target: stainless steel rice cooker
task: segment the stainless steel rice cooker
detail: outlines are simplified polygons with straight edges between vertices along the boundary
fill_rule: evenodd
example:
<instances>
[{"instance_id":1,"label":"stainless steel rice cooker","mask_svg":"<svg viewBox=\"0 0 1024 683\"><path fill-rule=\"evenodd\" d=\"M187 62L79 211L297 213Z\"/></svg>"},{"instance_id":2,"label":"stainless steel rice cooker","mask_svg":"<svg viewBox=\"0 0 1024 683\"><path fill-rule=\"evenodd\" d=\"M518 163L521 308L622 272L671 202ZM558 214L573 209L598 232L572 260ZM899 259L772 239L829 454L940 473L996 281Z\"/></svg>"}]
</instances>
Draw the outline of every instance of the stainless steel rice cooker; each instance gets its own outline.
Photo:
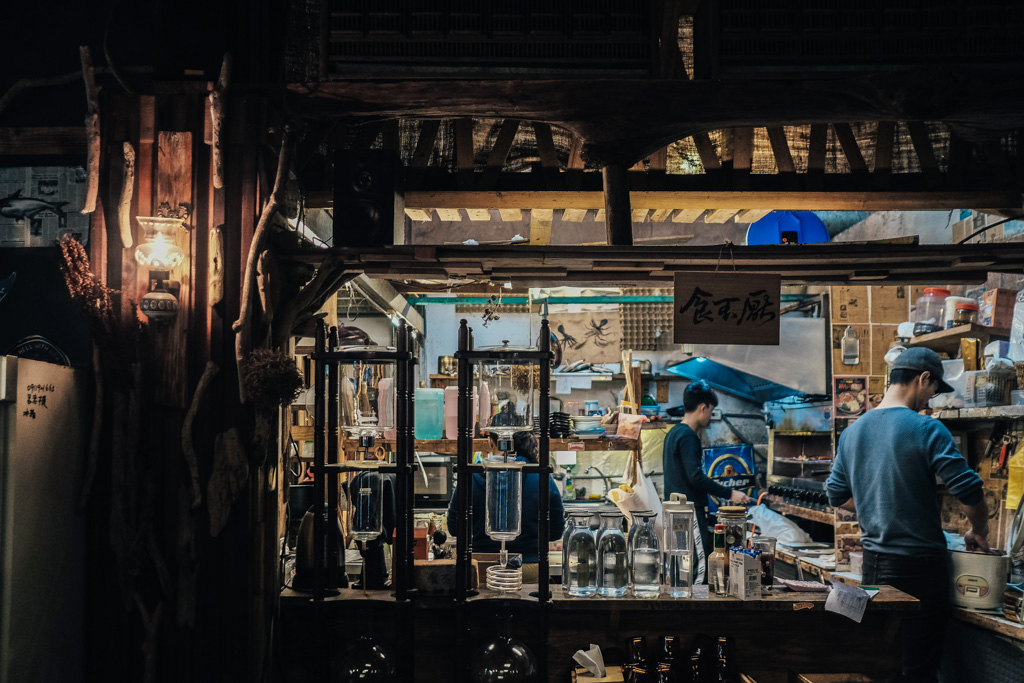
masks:
<instances>
[{"instance_id":1,"label":"stainless steel rice cooker","mask_svg":"<svg viewBox=\"0 0 1024 683\"><path fill-rule=\"evenodd\" d=\"M1002 606L1009 568L1009 556L996 551L992 553L972 552L951 549L953 587L952 600L954 605L966 608L983 610L996 609Z\"/></svg>"}]
</instances>

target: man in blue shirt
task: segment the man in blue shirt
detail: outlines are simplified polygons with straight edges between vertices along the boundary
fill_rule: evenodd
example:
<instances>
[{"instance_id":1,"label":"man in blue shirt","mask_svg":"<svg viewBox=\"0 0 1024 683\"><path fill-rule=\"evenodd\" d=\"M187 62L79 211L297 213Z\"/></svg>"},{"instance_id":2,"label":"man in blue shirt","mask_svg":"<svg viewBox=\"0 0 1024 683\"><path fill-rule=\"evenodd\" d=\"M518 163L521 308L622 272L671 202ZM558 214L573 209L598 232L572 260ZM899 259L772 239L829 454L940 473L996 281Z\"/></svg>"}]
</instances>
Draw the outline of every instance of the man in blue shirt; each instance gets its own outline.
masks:
<instances>
[{"instance_id":1,"label":"man in blue shirt","mask_svg":"<svg viewBox=\"0 0 1024 683\"><path fill-rule=\"evenodd\" d=\"M752 502L746 494L719 484L705 474L703 468L703 455L700 432L709 426L713 409L719 404L717 396L706 381L698 380L688 384L684 392L684 416L682 422L671 429L665 439L663 449L664 489L663 498L669 500L673 492L684 494L694 505L705 558L713 550L711 533L708 526L707 495L713 495L739 505L746 505ZM698 573L695 565L694 577Z\"/></svg>"},{"instance_id":2,"label":"man in blue shirt","mask_svg":"<svg viewBox=\"0 0 1024 683\"><path fill-rule=\"evenodd\" d=\"M890 374L890 385L880 405L859 418L841 434L835 460L825 488L831 505L856 511L862 532L864 585L889 584L921 600L921 611L903 621L903 677L904 681L936 681L950 605L951 575L940 515L936 476L961 503L972 528L965 536L967 549L988 551L988 507L983 499L982 481L959 453L947 428L938 420L919 414L933 395L954 391L943 379L943 368L937 353L925 348L910 348L897 357Z\"/></svg>"}]
</instances>

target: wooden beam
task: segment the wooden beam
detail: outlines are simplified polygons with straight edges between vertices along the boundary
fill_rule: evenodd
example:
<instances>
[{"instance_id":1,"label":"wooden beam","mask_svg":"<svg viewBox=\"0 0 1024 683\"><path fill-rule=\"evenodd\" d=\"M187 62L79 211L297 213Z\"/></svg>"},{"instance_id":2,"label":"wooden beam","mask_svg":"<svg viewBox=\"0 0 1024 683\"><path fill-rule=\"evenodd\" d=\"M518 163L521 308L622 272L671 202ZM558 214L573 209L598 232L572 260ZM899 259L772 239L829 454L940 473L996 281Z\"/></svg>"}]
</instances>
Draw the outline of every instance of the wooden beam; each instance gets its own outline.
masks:
<instances>
[{"instance_id":1,"label":"wooden beam","mask_svg":"<svg viewBox=\"0 0 1024 683\"><path fill-rule=\"evenodd\" d=\"M893 155L894 138L896 123L889 121L879 121L877 124L874 160L873 182L876 187L884 188L890 185Z\"/></svg>"},{"instance_id":2,"label":"wooden beam","mask_svg":"<svg viewBox=\"0 0 1024 683\"><path fill-rule=\"evenodd\" d=\"M693 208L689 209L681 209L676 211L672 219L673 222L686 223L691 223L697 220L704 212L704 208Z\"/></svg>"},{"instance_id":3,"label":"wooden beam","mask_svg":"<svg viewBox=\"0 0 1024 683\"><path fill-rule=\"evenodd\" d=\"M601 208L596 210L594 218L595 222L605 222L605 209Z\"/></svg>"},{"instance_id":4,"label":"wooden beam","mask_svg":"<svg viewBox=\"0 0 1024 683\"><path fill-rule=\"evenodd\" d=\"M566 222L582 222L587 212L587 209L574 209L570 208L563 211L562 220Z\"/></svg>"},{"instance_id":5,"label":"wooden beam","mask_svg":"<svg viewBox=\"0 0 1024 683\"><path fill-rule=\"evenodd\" d=\"M828 133L828 125L821 123L811 124L810 129L807 172L806 173L806 189L813 191L819 191L823 185L827 151Z\"/></svg>"},{"instance_id":6,"label":"wooden beam","mask_svg":"<svg viewBox=\"0 0 1024 683\"><path fill-rule=\"evenodd\" d=\"M535 208L531 210L531 220L535 219L547 221L553 221L553 210L549 208Z\"/></svg>"},{"instance_id":7,"label":"wooden beam","mask_svg":"<svg viewBox=\"0 0 1024 683\"><path fill-rule=\"evenodd\" d=\"M405 210L406 215L411 219L415 221L430 221L433 219L429 209L407 208Z\"/></svg>"},{"instance_id":8,"label":"wooden beam","mask_svg":"<svg viewBox=\"0 0 1024 683\"><path fill-rule=\"evenodd\" d=\"M604 188L603 197L606 216L606 241L608 245L619 246L632 246L632 223L630 213L631 198L628 186L628 180L626 168L622 165L605 166L602 170L602 176Z\"/></svg>"},{"instance_id":9,"label":"wooden beam","mask_svg":"<svg viewBox=\"0 0 1024 683\"><path fill-rule=\"evenodd\" d=\"M932 144L925 123L921 121L908 121L907 125L911 140L918 157L928 186L933 188L940 186L942 181Z\"/></svg>"},{"instance_id":10,"label":"wooden beam","mask_svg":"<svg viewBox=\"0 0 1024 683\"><path fill-rule=\"evenodd\" d=\"M643 223L646 219L650 209L633 209L631 212L631 216L632 222L637 223Z\"/></svg>"},{"instance_id":11,"label":"wooden beam","mask_svg":"<svg viewBox=\"0 0 1024 683\"><path fill-rule=\"evenodd\" d=\"M915 192L877 191L817 192L798 191L772 192L739 191L706 192L669 191L628 193L634 208L649 209L671 208L678 209L702 209L731 208L785 210L947 210L953 208L1020 209L1021 203L1020 194L1009 190L987 190L983 191ZM500 192L462 191L411 191L405 195L406 206L412 208L531 208L562 209L566 208L601 209L604 197L601 192L581 191L507 191Z\"/></svg>"},{"instance_id":12,"label":"wooden beam","mask_svg":"<svg viewBox=\"0 0 1024 683\"><path fill-rule=\"evenodd\" d=\"M738 213L739 209L717 209L708 212L704 217L705 223L724 223Z\"/></svg>"},{"instance_id":13,"label":"wooden beam","mask_svg":"<svg viewBox=\"0 0 1024 683\"><path fill-rule=\"evenodd\" d=\"M537 209L531 210L529 239L531 244L538 245L545 245L550 244L551 231L553 220L553 211L549 209Z\"/></svg>"},{"instance_id":14,"label":"wooden beam","mask_svg":"<svg viewBox=\"0 0 1024 683\"><path fill-rule=\"evenodd\" d=\"M954 132L950 131L949 152L947 166L947 184L956 187L964 182L968 161L971 155L971 149L969 143ZM962 208L981 208L980 206L974 207L968 207L966 206Z\"/></svg>"},{"instance_id":15,"label":"wooden beam","mask_svg":"<svg viewBox=\"0 0 1024 683\"><path fill-rule=\"evenodd\" d=\"M658 222L663 222L667 220L671 216L672 212L672 208L664 208L655 210L651 215L650 218L651 223Z\"/></svg>"},{"instance_id":16,"label":"wooden beam","mask_svg":"<svg viewBox=\"0 0 1024 683\"><path fill-rule=\"evenodd\" d=\"M565 175L566 189L573 190L578 190L582 183L583 171L586 166L582 157L583 141L581 137L574 134L568 160L568 166Z\"/></svg>"},{"instance_id":17,"label":"wooden beam","mask_svg":"<svg viewBox=\"0 0 1024 683\"><path fill-rule=\"evenodd\" d=\"M746 209L738 212L735 217L735 222L740 223L754 223L770 213L772 210L764 209Z\"/></svg>"},{"instance_id":18,"label":"wooden beam","mask_svg":"<svg viewBox=\"0 0 1024 683\"><path fill-rule=\"evenodd\" d=\"M732 175L732 187L738 190L744 190L748 188L753 154L753 127L739 127L732 130L732 162L733 166Z\"/></svg>"},{"instance_id":19,"label":"wooden beam","mask_svg":"<svg viewBox=\"0 0 1024 683\"><path fill-rule=\"evenodd\" d=\"M522 221L522 210L517 208L503 208L498 210L502 221L509 222L518 222Z\"/></svg>"},{"instance_id":20,"label":"wooden beam","mask_svg":"<svg viewBox=\"0 0 1024 683\"><path fill-rule=\"evenodd\" d=\"M378 137L380 137L384 121L376 120L364 124L358 128L355 138L351 146L352 150L360 150L369 149L376 141Z\"/></svg>"},{"instance_id":21,"label":"wooden beam","mask_svg":"<svg viewBox=\"0 0 1024 683\"><path fill-rule=\"evenodd\" d=\"M518 131L521 122L517 119L507 118L502 121L496 141L490 152L486 165L481 174L478 185L479 190L490 190L495 188Z\"/></svg>"},{"instance_id":22,"label":"wooden beam","mask_svg":"<svg viewBox=\"0 0 1024 683\"><path fill-rule=\"evenodd\" d=\"M456 159L458 170L458 185L460 189L473 189L475 180L474 171L475 170L473 136L473 119L461 118L455 121L455 143Z\"/></svg>"},{"instance_id":23,"label":"wooden beam","mask_svg":"<svg viewBox=\"0 0 1024 683\"><path fill-rule=\"evenodd\" d=\"M440 220L446 222L461 222L461 215L458 208L450 208L440 207L435 209L436 212Z\"/></svg>"},{"instance_id":24,"label":"wooden beam","mask_svg":"<svg viewBox=\"0 0 1024 683\"><path fill-rule=\"evenodd\" d=\"M429 119L422 121L416 147L407 170L407 189L417 188L421 182L434 148L438 130L441 122L437 119Z\"/></svg>"},{"instance_id":25,"label":"wooden beam","mask_svg":"<svg viewBox=\"0 0 1024 683\"><path fill-rule=\"evenodd\" d=\"M84 156L86 152L86 135L84 126L72 126L68 127L0 127L0 155L55 155Z\"/></svg>"},{"instance_id":26,"label":"wooden beam","mask_svg":"<svg viewBox=\"0 0 1024 683\"><path fill-rule=\"evenodd\" d=\"M868 169L858 144L855 136L849 123L841 122L837 122L832 124L834 131L846 158L852 172L855 173L866 173Z\"/></svg>"},{"instance_id":27,"label":"wooden beam","mask_svg":"<svg viewBox=\"0 0 1024 683\"><path fill-rule=\"evenodd\" d=\"M471 221L490 221L491 219L490 211L486 209L473 208L475 209L467 209L467 215Z\"/></svg>"},{"instance_id":28,"label":"wooden beam","mask_svg":"<svg viewBox=\"0 0 1024 683\"><path fill-rule=\"evenodd\" d=\"M714 145L707 132L693 134L692 138L703 166L706 172L720 170L721 168L721 163Z\"/></svg>"},{"instance_id":29,"label":"wooden beam","mask_svg":"<svg viewBox=\"0 0 1024 683\"><path fill-rule=\"evenodd\" d=\"M561 180L558 161L550 125L539 121L534 121L533 126L537 143L538 153L540 159L546 186L549 190L561 190Z\"/></svg>"},{"instance_id":30,"label":"wooden beam","mask_svg":"<svg viewBox=\"0 0 1024 683\"><path fill-rule=\"evenodd\" d=\"M651 190L657 190L662 189L667 168L667 147L662 147L651 154L649 165L648 178Z\"/></svg>"},{"instance_id":31,"label":"wooden beam","mask_svg":"<svg viewBox=\"0 0 1024 683\"><path fill-rule=\"evenodd\" d=\"M768 126L766 130L776 163L779 176L783 179L784 187L794 190L800 186L796 176L796 169L784 128L780 126Z\"/></svg>"}]
</instances>

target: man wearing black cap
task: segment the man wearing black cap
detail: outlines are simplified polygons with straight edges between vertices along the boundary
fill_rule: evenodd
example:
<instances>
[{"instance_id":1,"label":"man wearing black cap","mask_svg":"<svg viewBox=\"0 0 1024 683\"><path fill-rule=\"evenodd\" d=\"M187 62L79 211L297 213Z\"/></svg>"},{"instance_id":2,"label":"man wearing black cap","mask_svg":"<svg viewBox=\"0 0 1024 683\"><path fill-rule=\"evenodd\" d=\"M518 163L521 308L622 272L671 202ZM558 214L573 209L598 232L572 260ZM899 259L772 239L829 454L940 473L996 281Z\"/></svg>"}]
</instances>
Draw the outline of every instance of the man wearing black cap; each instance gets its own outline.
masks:
<instances>
[{"instance_id":1,"label":"man wearing black cap","mask_svg":"<svg viewBox=\"0 0 1024 683\"><path fill-rule=\"evenodd\" d=\"M862 534L864 585L889 584L920 599L921 611L903 621L903 678L907 681L936 681L950 605L951 577L936 488L936 476L960 502L973 527L965 536L967 549L988 551L988 508L983 498L982 481L959 453L948 429L939 421L918 413L935 394L954 391L943 379L943 367L937 353L925 348L911 348L900 354L892 365L889 388L879 405L859 418L841 434L835 460L826 487L830 504L856 510Z\"/></svg>"}]
</instances>

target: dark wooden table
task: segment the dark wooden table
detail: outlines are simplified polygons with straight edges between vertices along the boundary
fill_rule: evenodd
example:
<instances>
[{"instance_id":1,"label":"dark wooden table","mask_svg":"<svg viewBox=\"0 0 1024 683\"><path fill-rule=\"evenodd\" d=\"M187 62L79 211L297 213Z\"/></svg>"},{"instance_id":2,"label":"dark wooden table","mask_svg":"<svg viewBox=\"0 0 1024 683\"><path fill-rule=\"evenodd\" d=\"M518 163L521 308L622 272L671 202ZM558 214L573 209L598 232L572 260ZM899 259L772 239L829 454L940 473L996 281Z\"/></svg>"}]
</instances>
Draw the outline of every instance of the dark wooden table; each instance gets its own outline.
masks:
<instances>
[{"instance_id":1,"label":"dark wooden table","mask_svg":"<svg viewBox=\"0 0 1024 683\"><path fill-rule=\"evenodd\" d=\"M861 623L825 610L826 593L798 593L781 589L760 600L748 601L712 596L706 600L660 598L655 600L627 598L571 598L556 594L551 608L549 649L549 682L562 683L568 679L572 653L592 642L606 648L622 648L629 638L644 635L651 646L667 633L679 636L684 646L697 634L730 636L735 642L735 656L739 669L759 683L796 680L797 673L859 673L882 679L898 670L900 655L898 632L904 613L919 609L918 600L889 586L884 586L871 601Z\"/></svg>"}]
</instances>

